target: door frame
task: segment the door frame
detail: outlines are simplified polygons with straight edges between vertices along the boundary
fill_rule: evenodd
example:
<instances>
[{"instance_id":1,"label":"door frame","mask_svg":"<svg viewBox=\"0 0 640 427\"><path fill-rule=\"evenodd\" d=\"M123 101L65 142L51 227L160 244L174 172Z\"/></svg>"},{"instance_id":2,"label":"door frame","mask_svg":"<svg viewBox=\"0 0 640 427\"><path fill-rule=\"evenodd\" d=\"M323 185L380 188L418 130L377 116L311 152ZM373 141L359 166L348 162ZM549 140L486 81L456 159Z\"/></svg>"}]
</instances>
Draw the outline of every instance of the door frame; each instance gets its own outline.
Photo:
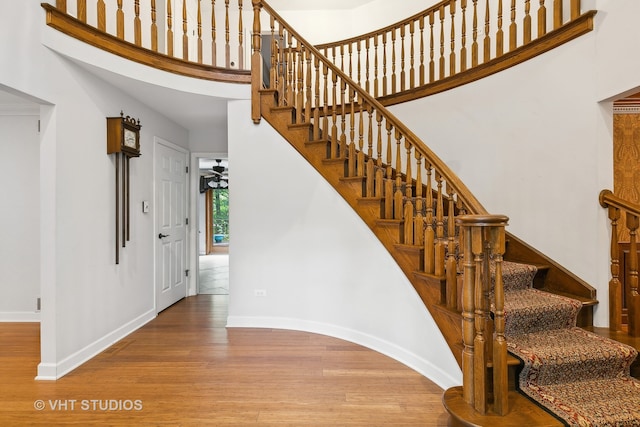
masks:
<instances>
[{"instance_id":1,"label":"door frame","mask_svg":"<svg viewBox=\"0 0 640 427\"><path fill-rule=\"evenodd\" d=\"M157 145L163 145L184 154L185 161L185 165L189 165L189 151L182 147L155 135L153 138L154 145L153 156L153 209L154 214L153 225L154 232L152 236L153 246L153 278L154 300L154 311L158 313L158 294L157 285L158 257L156 240L159 231L157 225L158 218L157 182L157 175L156 165L158 152ZM191 263L189 247L191 246L190 231L190 222L186 224L185 241L185 254L186 260L185 265L189 267ZM186 200L185 202L188 213L190 202L189 186L191 175L191 166L185 179L184 188ZM186 287L185 297L189 296L190 277L185 277ZM188 218L192 218L189 214Z\"/></svg>"},{"instance_id":2,"label":"door frame","mask_svg":"<svg viewBox=\"0 0 640 427\"><path fill-rule=\"evenodd\" d=\"M189 215L192 220L193 227L189 227L189 235L190 239L189 248L189 268L193 273L188 278L188 296L198 295L199 259L199 251L200 247L198 232L200 221L200 214L198 205L199 201L199 163L200 159L210 159L223 158L228 159L228 152L191 152L190 171L194 172L190 174L190 192Z\"/></svg>"}]
</instances>

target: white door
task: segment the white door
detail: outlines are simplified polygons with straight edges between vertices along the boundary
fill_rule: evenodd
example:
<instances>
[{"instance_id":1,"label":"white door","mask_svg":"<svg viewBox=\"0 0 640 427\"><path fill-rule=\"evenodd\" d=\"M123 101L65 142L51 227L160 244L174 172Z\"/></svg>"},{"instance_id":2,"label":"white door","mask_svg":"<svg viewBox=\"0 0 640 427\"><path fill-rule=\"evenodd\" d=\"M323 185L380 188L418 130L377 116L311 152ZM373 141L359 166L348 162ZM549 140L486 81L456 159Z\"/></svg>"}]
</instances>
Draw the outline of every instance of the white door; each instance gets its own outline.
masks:
<instances>
[{"instance_id":1,"label":"white door","mask_svg":"<svg viewBox=\"0 0 640 427\"><path fill-rule=\"evenodd\" d=\"M155 153L155 182L156 230L155 234L156 242L156 303L158 313L186 296L187 286L186 278L187 230L187 209L187 152L178 147L157 139Z\"/></svg>"}]
</instances>

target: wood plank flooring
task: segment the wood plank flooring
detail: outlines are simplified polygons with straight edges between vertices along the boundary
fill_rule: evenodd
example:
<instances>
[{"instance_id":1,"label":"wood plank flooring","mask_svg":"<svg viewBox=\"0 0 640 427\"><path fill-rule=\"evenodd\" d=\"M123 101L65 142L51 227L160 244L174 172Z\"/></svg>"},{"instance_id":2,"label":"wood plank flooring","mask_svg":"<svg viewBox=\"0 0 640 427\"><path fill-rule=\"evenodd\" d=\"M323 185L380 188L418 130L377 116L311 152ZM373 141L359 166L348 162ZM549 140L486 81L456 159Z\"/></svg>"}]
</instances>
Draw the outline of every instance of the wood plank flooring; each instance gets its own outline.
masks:
<instances>
[{"instance_id":1,"label":"wood plank flooring","mask_svg":"<svg viewBox=\"0 0 640 427\"><path fill-rule=\"evenodd\" d=\"M385 356L357 345L330 337L301 332L266 329L225 329L227 296L202 295L188 298L165 310L155 320L105 351L58 381L34 381L39 359L39 324L0 324L0 426L44 425L193 426L446 426L449 418L441 402L443 390L427 379L403 365Z\"/></svg>"}]
</instances>

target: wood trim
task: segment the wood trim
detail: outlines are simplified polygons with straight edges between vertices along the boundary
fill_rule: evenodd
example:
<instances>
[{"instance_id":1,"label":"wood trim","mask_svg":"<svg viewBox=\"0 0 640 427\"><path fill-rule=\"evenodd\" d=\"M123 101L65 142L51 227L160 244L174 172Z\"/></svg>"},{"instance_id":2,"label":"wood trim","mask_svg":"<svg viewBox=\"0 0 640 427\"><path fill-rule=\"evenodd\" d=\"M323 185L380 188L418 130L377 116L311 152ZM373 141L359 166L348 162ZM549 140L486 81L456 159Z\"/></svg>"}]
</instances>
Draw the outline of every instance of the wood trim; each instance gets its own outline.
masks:
<instances>
[{"instance_id":1,"label":"wood trim","mask_svg":"<svg viewBox=\"0 0 640 427\"><path fill-rule=\"evenodd\" d=\"M79 20L56 9L56 7L47 3L40 4L46 11L46 21L47 25L76 39L121 57L155 68L169 72L186 76L207 80L231 83L247 84L251 83L251 70L242 70L228 69L185 61L140 47L99 30L84 23Z\"/></svg>"},{"instance_id":2,"label":"wood trim","mask_svg":"<svg viewBox=\"0 0 640 427\"><path fill-rule=\"evenodd\" d=\"M213 213L212 209L213 197L212 198L213 190L209 190L205 192L205 237L206 241L205 250L207 255L213 253L213 245L212 241L213 237Z\"/></svg>"},{"instance_id":3,"label":"wood trim","mask_svg":"<svg viewBox=\"0 0 640 427\"><path fill-rule=\"evenodd\" d=\"M385 106L389 106L417 99L449 90L475 81L507 69L526 61L572 40L593 30L593 21L597 11L593 10L584 13L578 18L555 30L551 31L526 45L522 46L484 63L457 74L429 84L416 88L378 98L379 102Z\"/></svg>"}]
</instances>

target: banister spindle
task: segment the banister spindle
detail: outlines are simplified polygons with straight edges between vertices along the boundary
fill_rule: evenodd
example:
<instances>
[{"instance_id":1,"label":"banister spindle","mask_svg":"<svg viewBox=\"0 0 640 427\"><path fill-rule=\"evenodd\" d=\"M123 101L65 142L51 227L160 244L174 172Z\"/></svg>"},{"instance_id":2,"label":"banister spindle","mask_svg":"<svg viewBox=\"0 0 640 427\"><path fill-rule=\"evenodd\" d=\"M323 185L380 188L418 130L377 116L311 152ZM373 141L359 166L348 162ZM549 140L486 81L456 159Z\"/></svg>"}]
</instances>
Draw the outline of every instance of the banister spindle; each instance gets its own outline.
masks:
<instances>
[{"instance_id":1,"label":"banister spindle","mask_svg":"<svg viewBox=\"0 0 640 427\"><path fill-rule=\"evenodd\" d=\"M270 61L269 80L269 88L277 91L278 76L277 71L278 59L277 61L278 53L279 48L280 50L279 41L280 39L276 39L275 32L275 18L272 16L270 16L270 23L271 45Z\"/></svg>"},{"instance_id":2,"label":"banister spindle","mask_svg":"<svg viewBox=\"0 0 640 427\"><path fill-rule=\"evenodd\" d=\"M445 18L444 9L444 4L442 4L439 9L440 33L440 45L439 68L439 79L443 79L445 76L445 55L444 57L445 49L445 39L444 22Z\"/></svg>"},{"instance_id":3,"label":"banister spindle","mask_svg":"<svg viewBox=\"0 0 640 427\"><path fill-rule=\"evenodd\" d=\"M330 158L338 158L340 155L340 146L338 138L338 129L337 122L338 122L336 105L338 100L337 95L337 77L336 72L332 71L332 118L331 141L331 153Z\"/></svg>"},{"instance_id":4,"label":"banister spindle","mask_svg":"<svg viewBox=\"0 0 640 427\"><path fill-rule=\"evenodd\" d=\"M225 68L231 68L230 61L231 63L230 54L230 30L229 7L229 0L225 0Z\"/></svg>"},{"instance_id":5,"label":"banister spindle","mask_svg":"<svg viewBox=\"0 0 640 427\"><path fill-rule=\"evenodd\" d=\"M243 10L242 12L243 4L243 0L238 0L238 69L243 70L244 68L244 58L243 37Z\"/></svg>"},{"instance_id":6,"label":"banister spindle","mask_svg":"<svg viewBox=\"0 0 640 427\"><path fill-rule=\"evenodd\" d=\"M361 42L359 39L356 43L356 48L357 56L356 60L357 64L357 78L356 80L358 84L358 86L362 87L361 76L362 67L361 60Z\"/></svg>"},{"instance_id":7,"label":"banister spindle","mask_svg":"<svg viewBox=\"0 0 640 427\"><path fill-rule=\"evenodd\" d=\"M382 40L383 46L382 50L383 54L383 67L382 90L382 96L388 95L387 94L387 59L387 53L386 46L387 42L386 33L382 33Z\"/></svg>"},{"instance_id":8,"label":"banister spindle","mask_svg":"<svg viewBox=\"0 0 640 427\"><path fill-rule=\"evenodd\" d=\"M261 39L261 25L260 18L261 0L252 0L253 12L253 31L252 40L253 48L251 60L251 66L252 70L251 77L252 99L251 104L251 117L253 122L257 124L261 121L261 111L260 102L258 94L262 86L263 79L262 70Z\"/></svg>"},{"instance_id":9,"label":"banister spindle","mask_svg":"<svg viewBox=\"0 0 640 427\"><path fill-rule=\"evenodd\" d=\"M319 69L320 69L320 62L318 57L314 55L314 69L315 71L314 76L315 84L313 96L313 106L311 103L311 95L309 95L309 109L313 111L313 120L312 137L314 141L320 140L320 87L321 77ZM311 69L310 63L312 59L309 59L309 69ZM310 80L311 71L310 70L308 75Z\"/></svg>"},{"instance_id":10,"label":"banister spindle","mask_svg":"<svg viewBox=\"0 0 640 427\"><path fill-rule=\"evenodd\" d=\"M86 23L87 19L87 11L86 0L77 0L77 19L81 21L82 22Z\"/></svg>"},{"instance_id":11,"label":"banister spindle","mask_svg":"<svg viewBox=\"0 0 640 427\"><path fill-rule=\"evenodd\" d=\"M577 19L580 15L581 10L580 0L571 0L570 7L570 14L571 20L573 20Z\"/></svg>"},{"instance_id":12,"label":"banister spindle","mask_svg":"<svg viewBox=\"0 0 640 427\"><path fill-rule=\"evenodd\" d=\"M457 282L456 252L455 231L455 206L456 192L449 182L447 182L448 203L447 222L447 255L445 271L446 273L446 304L449 309L456 310L458 305Z\"/></svg>"},{"instance_id":13,"label":"banister spindle","mask_svg":"<svg viewBox=\"0 0 640 427\"><path fill-rule=\"evenodd\" d=\"M154 52L158 52L158 38L157 23L157 19L156 0L151 0L151 26L150 30L151 44L151 48Z\"/></svg>"},{"instance_id":14,"label":"banister spindle","mask_svg":"<svg viewBox=\"0 0 640 427\"><path fill-rule=\"evenodd\" d=\"M306 74L305 75L306 84L305 85L306 98L304 108L305 113L304 118L306 123L311 123L313 115L312 110L313 95L312 74L312 64L311 51L307 49L304 49L305 59L306 60L305 67ZM317 128L317 121L315 125Z\"/></svg>"},{"instance_id":15,"label":"banister spindle","mask_svg":"<svg viewBox=\"0 0 640 427\"><path fill-rule=\"evenodd\" d=\"M498 0L498 16L497 21L496 44L496 58L502 55L504 51L504 33L502 28L503 24L503 0Z\"/></svg>"},{"instance_id":16,"label":"banister spindle","mask_svg":"<svg viewBox=\"0 0 640 427\"><path fill-rule=\"evenodd\" d=\"M402 136L397 129L395 129L396 145L396 179L394 197L394 219L401 220L403 219L403 207L402 180L401 173L402 169L401 150L401 142Z\"/></svg>"},{"instance_id":17,"label":"banister spindle","mask_svg":"<svg viewBox=\"0 0 640 427\"><path fill-rule=\"evenodd\" d=\"M618 222L620 218L620 209L609 205L608 210L608 217L611 222L612 231L611 233L610 252L611 260L610 269L612 277L609 282L609 329L620 332L622 324L622 308L623 304L622 287L619 277L620 265L618 234Z\"/></svg>"},{"instance_id":18,"label":"banister spindle","mask_svg":"<svg viewBox=\"0 0 640 427\"><path fill-rule=\"evenodd\" d=\"M629 255L629 283L627 291L628 334L633 337L640 336L640 317L637 312L640 307L637 306L640 296L638 286L638 255L637 232L640 223L638 216L627 211L626 222L630 234Z\"/></svg>"},{"instance_id":19,"label":"banister spindle","mask_svg":"<svg viewBox=\"0 0 640 427\"><path fill-rule=\"evenodd\" d=\"M211 62L213 66L217 66L217 53L216 40L217 36L216 27L215 1L216 0L211 0L211 48L212 58ZM255 4L254 7L255 9ZM255 21L254 24L255 26Z\"/></svg>"},{"instance_id":20,"label":"banister spindle","mask_svg":"<svg viewBox=\"0 0 640 427\"><path fill-rule=\"evenodd\" d=\"M198 0L197 7L197 32L198 36L197 41L197 59L198 63L203 63L203 52L202 29L202 21L201 4L201 0Z\"/></svg>"},{"instance_id":21,"label":"banister spindle","mask_svg":"<svg viewBox=\"0 0 640 427\"><path fill-rule=\"evenodd\" d=\"M450 77L456 73L456 63L455 40L455 22L456 4L456 0L451 0L450 7L451 26L450 33L450 43L449 72Z\"/></svg>"},{"instance_id":22,"label":"banister spindle","mask_svg":"<svg viewBox=\"0 0 640 427\"><path fill-rule=\"evenodd\" d=\"M509 29L509 49L510 51L514 50L517 46L517 35L516 12L516 0L511 0L511 21Z\"/></svg>"},{"instance_id":23,"label":"banister spindle","mask_svg":"<svg viewBox=\"0 0 640 427\"><path fill-rule=\"evenodd\" d=\"M173 42L173 38L174 38L173 34L172 25L173 24L172 19L172 7L171 0L167 0L167 32L166 36L167 40L167 56L174 56Z\"/></svg>"},{"instance_id":24,"label":"banister spindle","mask_svg":"<svg viewBox=\"0 0 640 427\"><path fill-rule=\"evenodd\" d=\"M370 44L371 38L367 38L365 42L365 91L370 94Z\"/></svg>"},{"instance_id":25,"label":"banister spindle","mask_svg":"<svg viewBox=\"0 0 640 427\"><path fill-rule=\"evenodd\" d=\"M424 27L425 29L424 15L422 15L419 22L420 36L420 55L419 78L419 83L422 87L425 83L425 67L424 63L425 57L424 52L425 48L424 43Z\"/></svg>"},{"instance_id":26,"label":"banister spindle","mask_svg":"<svg viewBox=\"0 0 640 427\"><path fill-rule=\"evenodd\" d=\"M304 63L305 49L298 40L296 40L297 50L297 95L295 103L295 107L296 123L302 123L308 120L308 117L304 116L304 105L305 100L304 93L305 85L304 80Z\"/></svg>"},{"instance_id":27,"label":"banister spindle","mask_svg":"<svg viewBox=\"0 0 640 427\"><path fill-rule=\"evenodd\" d=\"M104 1L105 0L98 0L96 13L97 13L97 29L103 32L106 32L106 7Z\"/></svg>"},{"instance_id":28,"label":"banister spindle","mask_svg":"<svg viewBox=\"0 0 640 427\"><path fill-rule=\"evenodd\" d=\"M554 29L556 29L562 26L563 20L563 0L554 0L553 10L554 12L554 18L553 16L554 22Z\"/></svg>"},{"instance_id":29,"label":"banister spindle","mask_svg":"<svg viewBox=\"0 0 640 427\"><path fill-rule=\"evenodd\" d=\"M411 21L409 25L410 35L410 51L409 84L409 88L411 89L415 88L415 44L414 40L415 36L415 21Z\"/></svg>"},{"instance_id":30,"label":"banister spindle","mask_svg":"<svg viewBox=\"0 0 640 427\"><path fill-rule=\"evenodd\" d=\"M330 101L333 106L335 102L335 96L330 100L329 99L328 71L328 66L326 62L323 62L322 68L324 85L323 86L324 90L323 103L323 115L322 138L327 139L332 138L333 135L329 135L329 110L328 110ZM333 158L333 153L330 153L329 158ZM330 142L333 144L333 141ZM316 58L318 60L320 59Z\"/></svg>"},{"instance_id":31,"label":"banister spindle","mask_svg":"<svg viewBox=\"0 0 640 427\"><path fill-rule=\"evenodd\" d=\"M443 182L443 178L439 171L436 170L435 181L436 179L436 209L435 216L436 220L435 235L436 240L435 242L434 265L435 265L434 272L437 276L443 276L445 273L444 269L445 267L445 253L444 230L444 213ZM444 304L445 300L440 302Z\"/></svg>"},{"instance_id":32,"label":"banister spindle","mask_svg":"<svg viewBox=\"0 0 640 427\"><path fill-rule=\"evenodd\" d=\"M433 274L435 270L435 237L433 209L432 169L431 165L425 157L426 186L425 197L425 217L424 240L424 271L428 274Z\"/></svg>"},{"instance_id":33,"label":"banister spindle","mask_svg":"<svg viewBox=\"0 0 640 427\"><path fill-rule=\"evenodd\" d=\"M123 40L124 40L124 13L122 9L123 2L122 0L118 0L117 2L116 21L116 33L117 37Z\"/></svg>"},{"instance_id":34,"label":"banister spindle","mask_svg":"<svg viewBox=\"0 0 640 427\"><path fill-rule=\"evenodd\" d=\"M65 0L56 0L56 7L60 12L67 13L67 1Z\"/></svg>"},{"instance_id":35,"label":"banister spindle","mask_svg":"<svg viewBox=\"0 0 640 427\"><path fill-rule=\"evenodd\" d=\"M525 4L524 11L525 9L525 14L523 22L523 43L528 44L531 40L531 25L530 4L530 0L525 0Z\"/></svg>"},{"instance_id":36,"label":"banister spindle","mask_svg":"<svg viewBox=\"0 0 640 427\"><path fill-rule=\"evenodd\" d=\"M545 4L545 0L540 0L539 4L538 15L538 37L540 37L546 34L546 30L547 26L546 21L546 17L547 13Z\"/></svg>"},{"instance_id":37,"label":"banister spindle","mask_svg":"<svg viewBox=\"0 0 640 427\"><path fill-rule=\"evenodd\" d=\"M396 50L395 41L396 43L396 28L394 27L391 31L391 36L392 44L391 49L392 53L391 64L392 69L391 80L391 93L396 93Z\"/></svg>"},{"instance_id":38,"label":"banister spindle","mask_svg":"<svg viewBox=\"0 0 640 427\"><path fill-rule=\"evenodd\" d=\"M422 153L417 149L415 150L416 166L416 180L415 187L416 209L416 214L414 218L414 244L418 246L424 246L424 234L423 195L422 172Z\"/></svg>"},{"instance_id":39,"label":"banister spindle","mask_svg":"<svg viewBox=\"0 0 640 427\"><path fill-rule=\"evenodd\" d=\"M494 309L493 369L493 411L500 415L505 415L509 412L508 399L507 342L505 336L504 287L502 271L503 259L503 255L505 251L505 236L504 227L508 218L504 217L504 222L489 229L491 249L495 266ZM488 305L488 297L486 303Z\"/></svg>"},{"instance_id":40,"label":"banister spindle","mask_svg":"<svg viewBox=\"0 0 640 427\"><path fill-rule=\"evenodd\" d=\"M460 67L460 72L467 70L467 54L466 39L467 25L466 16L467 0L461 0L461 7L462 21L461 34Z\"/></svg>"},{"instance_id":41,"label":"banister spindle","mask_svg":"<svg viewBox=\"0 0 640 427\"><path fill-rule=\"evenodd\" d=\"M183 58L185 61L189 60L189 45L188 28L188 24L187 17L188 19L186 0L183 0L182 5L182 11L183 29L182 46Z\"/></svg>"},{"instance_id":42,"label":"banister spindle","mask_svg":"<svg viewBox=\"0 0 640 427\"><path fill-rule=\"evenodd\" d=\"M386 157L386 165L384 189L384 219L391 219L394 217L393 202L393 188L392 171L393 173L392 164L392 135L391 137L392 127L391 123L387 120L386 125L387 134Z\"/></svg>"},{"instance_id":43,"label":"banister spindle","mask_svg":"<svg viewBox=\"0 0 640 427\"><path fill-rule=\"evenodd\" d=\"M472 42L471 65L473 67L477 67L479 59L478 48L478 25L477 0L473 0L473 6L472 29Z\"/></svg>"},{"instance_id":44,"label":"banister spindle","mask_svg":"<svg viewBox=\"0 0 640 427\"><path fill-rule=\"evenodd\" d=\"M140 10L140 0L134 0L134 14L135 12L134 21L134 44L138 46L142 45L141 27Z\"/></svg>"},{"instance_id":45,"label":"banister spindle","mask_svg":"<svg viewBox=\"0 0 640 427\"><path fill-rule=\"evenodd\" d=\"M404 91L406 87L406 83L405 60L405 46L406 26L403 24L400 28L400 35L401 39L400 44L401 48L400 75L400 91Z\"/></svg>"},{"instance_id":46,"label":"banister spindle","mask_svg":"<svg viewBox=\"0 0 640 427\"><path fill-rule=\"evenodd\" d=\"M485 13L485 29L484 46L484 50L483 63L488 62L491 58L491 49L490 26L490 13L489 0L486 0Z\"/></svg>"},{"instance_id":47,"label":"banister spindle","mask_svg":"<svg viewBox=\"0 0 640 427\"><path fill-rule=\"evenodd\" d=\"M379 63L378 54L378 35L377 33L374 37L374 79L373 83L374 91L374 98L377 98L379 95L379 91L378 68Z\"/></svg>"}]
</instances>

